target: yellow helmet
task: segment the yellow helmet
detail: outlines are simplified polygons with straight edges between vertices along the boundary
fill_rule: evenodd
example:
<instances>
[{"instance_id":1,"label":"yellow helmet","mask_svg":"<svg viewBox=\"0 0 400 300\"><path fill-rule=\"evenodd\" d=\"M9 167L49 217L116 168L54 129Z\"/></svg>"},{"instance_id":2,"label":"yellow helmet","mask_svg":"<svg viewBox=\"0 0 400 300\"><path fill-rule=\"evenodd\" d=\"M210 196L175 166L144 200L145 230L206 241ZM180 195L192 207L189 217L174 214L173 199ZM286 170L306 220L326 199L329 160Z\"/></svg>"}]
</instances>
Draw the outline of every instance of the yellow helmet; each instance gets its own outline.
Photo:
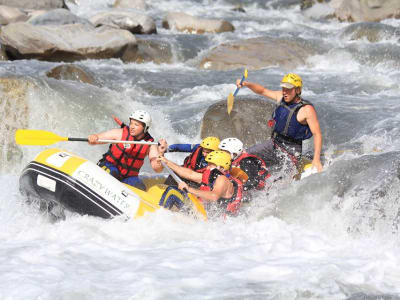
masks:
<instances>
[{"instance_id":1,"label":"yellow helmet","mask_svg":"<svg viewBox=\"0 0 400 300\"><path fill-rule=\"evenodd\" d=\"M218 150L219 142L220 144L220 139L217 137L207 137L203 139L200 145L201 147L212 150Z\"/></svg>"},{"instance_id":2,"label":"yellow helmet","mask_svg":"<svg viewBox=\"0 0 400 300\"><path fill-rule=\"evenodd\" d=\"M292 73L288 73L290 74L285 75L282 80L280 86L281 84L281 87L289 88L290 89L295 87L302 88L302 80L300 76L296 74Z\"/></svg>"},{"instance_id":3,"label":"yellow helmet","mask_svg":"<svg viewBox=\"0 0 400 300\"><path fill-rule=\"evenodd\" d=\"M231 155L225 151L219 150L215 151L213 151L208 154L205 159L207 162L215 164L215 165L223 167L225 170L229 170L229 169L231 165Z\"/></svg>"}]
</instances>

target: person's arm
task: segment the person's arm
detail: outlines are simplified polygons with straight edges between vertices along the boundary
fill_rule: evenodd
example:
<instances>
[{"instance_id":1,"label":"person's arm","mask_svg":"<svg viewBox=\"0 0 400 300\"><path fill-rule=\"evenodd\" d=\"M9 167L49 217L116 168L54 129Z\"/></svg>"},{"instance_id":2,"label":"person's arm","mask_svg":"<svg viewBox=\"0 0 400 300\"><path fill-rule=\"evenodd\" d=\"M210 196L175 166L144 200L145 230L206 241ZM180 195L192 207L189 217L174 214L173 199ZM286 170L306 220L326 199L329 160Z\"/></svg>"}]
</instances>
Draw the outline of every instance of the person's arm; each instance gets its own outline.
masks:
<instances>
[{"instance_id":1,"label":"person's arm","mask_svg":"<svg viewBox=\"0 0 400 300\"><path fill-rule=\"evenodd\" d=\"M164 157L160 157L157 159L162 161L179 176L181 177L197 183L201 183L202 179L202 173L196 172L191 169L184 167L178 165L171 161L170 161Z\"/></svg>"},{"instance_id":2,"label":"person's arm","mask_svg":"<svg viewBox=\"0 0 400 300\"><path fill-rule=\"evenodd\" d=\"M159 139L159 145L151 145L149 151L148 155L150 162L151 166L155 172L160 173L163 169L163 167L161 163L157 158L164 155L165 152L167 148L167 144L165 139L161 139L160 141Z\"/></svg>"},{"instance_id":3,"label":"person's arm","mask_svg":"<svg viewBox=\"0 0 400 300\"><path fill-rule=\"evenodd\" d=\"M226 176L221 175L219 176L218 176L211 191L205 191L190 187L185 183L180 184L177 186L181 189L187 188L186 189L187 191L196 196L208 201L216 201L223 197L226 193L230 184L232 184Z\"/></svg>"},{"instance_id":4,"label":"person's arm","mask_svg":"<svg viewBox=\"0 0 400 300\"><path fill-rule=\"evenodd\" d=\"M120 140L122 139L123 129L119 128L118 129L114 129L100 133L96 134L89 135L88 138L88 143L92 145L99 144L105 144L97 141L102 139L111 140Z\"/></svg>"},{"instance_id":5,"label":"person's arm","mask_svg":"<svg viewBox=\"0 0 400 300\"><path fill-rule=\"evenodd\" d=\"M239 78L236 83L238 88L243 87L247 87L255 93L266 97L278 102L282 99L283 95L282 96L282 91L276 91L268 89L259 84L251 82L245 81L241 84Z\"/></svg>"},{"instance_id":6,"label":"person's arm","mask_svg":"<svg viewBox=\"0 0 400 300\"><path fill-rule=\"evenodd\" d=\"M199 145L200 144L173 144L168 146L168 152L191 152L195 150Z\"/></svg>"},{"instance_id":7,"label":"person's arm","mask_svg":"<svg viewBox=\"0 0 400 300\"><path fill-rule=\"evenodd\" d=\"M322 171L322 165L320 159L321 152L322 148L322 136L320 128L320 125L318 120L316 111L312 105L307 105L303 108L305 115L305 119L308 125L309 126L314 138L314 154L312 164L313 168L314 166L318 171L318 172Z\"/></svg>"}]
</instances>

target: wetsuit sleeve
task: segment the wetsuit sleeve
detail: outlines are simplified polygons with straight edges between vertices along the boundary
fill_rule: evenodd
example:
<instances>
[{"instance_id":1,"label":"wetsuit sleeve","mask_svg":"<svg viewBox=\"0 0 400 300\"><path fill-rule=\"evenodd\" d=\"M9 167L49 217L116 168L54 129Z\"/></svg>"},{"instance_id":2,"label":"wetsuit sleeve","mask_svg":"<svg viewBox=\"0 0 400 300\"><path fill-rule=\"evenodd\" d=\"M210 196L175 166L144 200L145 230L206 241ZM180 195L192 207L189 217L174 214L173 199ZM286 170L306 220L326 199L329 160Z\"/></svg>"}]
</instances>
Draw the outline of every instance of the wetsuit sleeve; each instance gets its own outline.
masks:
<instances>
[{"instance_id":1,"label":"wetsuit sleeve","mask_svg":"<svg viewBox=\"0 0 400 300\"><path fill-rule=\"evenodd\" d=\"M191 152L195 150L199 145L200 144L194 144L196 145L190 144L173 144L168 147L168 152Z\"/></svg>"}]
</instances>

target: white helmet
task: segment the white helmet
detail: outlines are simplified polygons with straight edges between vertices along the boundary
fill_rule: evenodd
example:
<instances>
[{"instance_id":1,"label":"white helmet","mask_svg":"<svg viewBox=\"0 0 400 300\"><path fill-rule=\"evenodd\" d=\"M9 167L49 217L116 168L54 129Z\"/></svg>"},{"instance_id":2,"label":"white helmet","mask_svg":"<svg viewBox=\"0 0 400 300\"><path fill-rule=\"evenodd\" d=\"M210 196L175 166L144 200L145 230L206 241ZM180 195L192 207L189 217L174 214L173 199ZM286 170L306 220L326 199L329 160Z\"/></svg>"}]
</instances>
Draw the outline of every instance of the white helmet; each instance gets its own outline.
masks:
<instances>
[{"instance_id":1,"label":"white helmet","mask_svg":"<svg viewBox=\"0 0 400 300\"><path fill-rule=\"evenodd\" d=\"M147 131L151 125L151 121L152 122L150 114L148 112L141 110L136 110L138 111L134 111L129 117L130 120L133 119L141 122L145 124L144 132L148 132Z\"/></svg>"},{"instance_id":2,"label":"white helmet","mask_svg":"<svg viewBox=\"0 0 400 300\"><path fill-rule=\"evenodd\" d=\"M221 141L219 145L219 149L227 151L231 154L232 160L236 159L236 158L242 154L243 150L243 144L239 139L235 138L226 138Z\"/></svg>"}]
</instances>

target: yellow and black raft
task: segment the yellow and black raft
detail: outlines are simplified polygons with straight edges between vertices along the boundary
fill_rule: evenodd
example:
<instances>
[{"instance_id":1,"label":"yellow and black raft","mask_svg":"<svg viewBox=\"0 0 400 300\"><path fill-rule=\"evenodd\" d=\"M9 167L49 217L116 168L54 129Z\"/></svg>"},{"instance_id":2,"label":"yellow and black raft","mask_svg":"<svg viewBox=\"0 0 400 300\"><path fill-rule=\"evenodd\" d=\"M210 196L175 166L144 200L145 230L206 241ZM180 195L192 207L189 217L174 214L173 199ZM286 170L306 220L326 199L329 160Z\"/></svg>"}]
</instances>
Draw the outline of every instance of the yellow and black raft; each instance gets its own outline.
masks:
<instances>
[{"instance_id":1,"label":"yellow and black raft","mask_svg":"<svg viewBox=\"0 0 400 300\"><path fill-rule=\"evenodd\" d=\"M192 194L182 194L177 188L164 185L165 177L152 177L142 178L146 186L146 191L122 183L94 163L69 152L55 148L42 151L24 169L20 177L20 192L30 198L35 198L50 204L56 204L67 210L81 214L109 218L120 216L124 216L128 218L137 218L156 211L170 203L184 203L183 209L179 206L179 211L191 214L202 219L207 219L207 214L201 202ZM170 207L173 211L176 207Z\"/></svg>"}]
</instances>

